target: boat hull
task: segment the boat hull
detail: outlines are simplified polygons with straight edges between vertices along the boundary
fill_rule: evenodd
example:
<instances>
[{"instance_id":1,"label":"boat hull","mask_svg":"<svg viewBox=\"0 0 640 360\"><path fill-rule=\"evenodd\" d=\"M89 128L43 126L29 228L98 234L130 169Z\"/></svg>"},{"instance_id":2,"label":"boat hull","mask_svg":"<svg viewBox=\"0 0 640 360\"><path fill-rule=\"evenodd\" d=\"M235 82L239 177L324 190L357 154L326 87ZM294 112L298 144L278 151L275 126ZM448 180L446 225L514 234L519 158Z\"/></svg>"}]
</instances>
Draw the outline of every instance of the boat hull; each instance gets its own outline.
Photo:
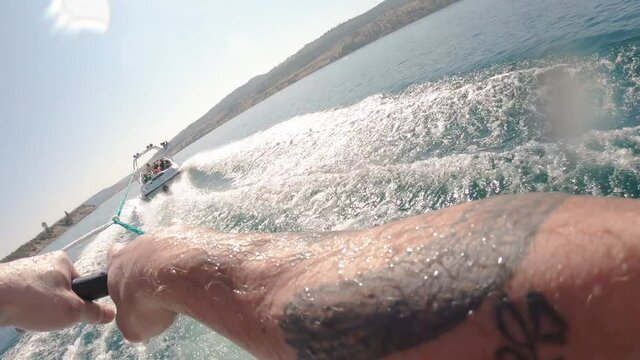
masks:
<instances>
[{"instance_id":1,"label":"boat hull","mask_svg":"<svg viewBox=\"0 0 640 360\"><path fill-rule=\"evenodd\" d=\"M156 191L161 188L166 184L172 179L180 173L180 168L175 164L160 174L155 176L141 187L141 195L143 198L147 197Z\"/></svg>"}]
</instances>

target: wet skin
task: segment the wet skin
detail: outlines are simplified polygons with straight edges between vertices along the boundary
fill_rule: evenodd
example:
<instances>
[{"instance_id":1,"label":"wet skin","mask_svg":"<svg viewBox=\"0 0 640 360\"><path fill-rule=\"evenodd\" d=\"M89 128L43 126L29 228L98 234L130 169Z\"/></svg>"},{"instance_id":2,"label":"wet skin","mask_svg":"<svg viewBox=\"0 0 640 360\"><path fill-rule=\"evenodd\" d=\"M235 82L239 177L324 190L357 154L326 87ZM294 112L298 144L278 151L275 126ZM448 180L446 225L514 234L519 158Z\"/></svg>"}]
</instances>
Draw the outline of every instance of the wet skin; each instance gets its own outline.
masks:
<instances>
[{"instance_id":1,"label":"wet skin","mask_svg":"<svg viewBox=\"0 0 640 360\"><path fill-rule=\"evenodd\" d=\"M103 303L86 302L71 291L71 281L79 275L71 261L62 251L50 253L0 264L0 327L9 326L18 328L24 331L46 331L57 330L69 327L81 322L95 324L112 322L115 316L115 310L110 305Z\"/></svg>"},{"instance_id":2,"label":"wet skin","mask_svg":"<svg viewBox=\"0 0 640 360\"><path fill-rule=\"evenodd\" d=\"M341 359L612 359L632 359L640 356L640 346L636 344L640 327L634 319L640 316L640 287L635 280L640 270L640 219L640 201L545 194L505 196L470 203L358 231L309 234L225 234L178 225L143 237L123 248L114 250L109 266L110 292L118 308L117 322L124 335L132 341L142 341L163 331L179 313L198 319L260 358Z\"/></svg>"}]
</instances>

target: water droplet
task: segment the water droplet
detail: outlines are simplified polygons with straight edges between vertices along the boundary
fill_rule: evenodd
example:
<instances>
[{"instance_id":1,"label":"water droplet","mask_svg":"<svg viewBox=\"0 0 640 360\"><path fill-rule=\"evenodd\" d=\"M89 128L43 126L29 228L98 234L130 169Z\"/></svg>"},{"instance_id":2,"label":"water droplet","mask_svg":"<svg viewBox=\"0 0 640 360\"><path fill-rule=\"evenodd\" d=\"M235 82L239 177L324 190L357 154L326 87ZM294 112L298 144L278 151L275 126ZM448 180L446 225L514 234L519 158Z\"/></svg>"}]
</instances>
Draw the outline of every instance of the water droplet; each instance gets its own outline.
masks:
<instances>
[{"instance_id":1,"label":"water droplet","mask_svg":"<svg viewBox=\"0 0 640 360\"><path fill-rule=\"evenodd\" d=\"M394 263L390 263L389 266L391 268L395 267L394 266Z\"/></svg>"},{"instance_id":2,"label":"water droplet","mask_svg":"<svg viewBox=\"0 0 640 360\"><path fill-rule=\"evenodd\" d=\"M433 272L433 276L436 277L438 277L440 273L438 272L440 271L436 270Z\"/></svg>"},{"instance_id":3,"label":"water droplet","mask_svg":"<svg viewBox=\"0 0 640 360\"><path fill-rule=\"evenodd\" d=\"M504 260L503 257L499 257L498 260L498 264L503 264Z\"/></svg>"},{"instance_id":4,"label":"water droplet","mask_svg":"<svg viewBox=\"0 0 640 360\"><path fill-rule=\"evenodd\" d=\"M238 289L234 289L233 292L238 295L244 295L247 293L243 291Z\"/></svg>"},{"instance_id":5,"label":"water droplet","mask_svg":"<svg viewBox=\"0 0 640 360\"><path fill-rule=\"evenodd\" d=\"M409 247L406 249L407 253L412 253L414 251L413 248Z\"/></svg>"},{"instance_id":6,"label":"water droplet","mask_svg":"<svg viewBox=\"0 0 640 360\"><path fill-rule=\"evenodd\" d=\"M466 257L466 253L465 252L461 252L460 255L460 257L465 258Z\"/></svg>"},{"instance_id":7,"label":"water droplet","mask_svg":"<svg viewBox=\"0 0 640 360\"><path fill-rule=\"evenodd\" d=\"M474 315L474 311L473 310L469 310L467 314L470 318L472 316Z\"/></svg>"},{"instance_id":8,"label":"water droplet","mask_svg":"<svg viewBox=\"0 0 640 360\"><path fill-rule=\"evenodd\" d=\"M426 274L423 278L424 280L428 280L429 276L427 275Z\"/></svg>"}]
</instances>

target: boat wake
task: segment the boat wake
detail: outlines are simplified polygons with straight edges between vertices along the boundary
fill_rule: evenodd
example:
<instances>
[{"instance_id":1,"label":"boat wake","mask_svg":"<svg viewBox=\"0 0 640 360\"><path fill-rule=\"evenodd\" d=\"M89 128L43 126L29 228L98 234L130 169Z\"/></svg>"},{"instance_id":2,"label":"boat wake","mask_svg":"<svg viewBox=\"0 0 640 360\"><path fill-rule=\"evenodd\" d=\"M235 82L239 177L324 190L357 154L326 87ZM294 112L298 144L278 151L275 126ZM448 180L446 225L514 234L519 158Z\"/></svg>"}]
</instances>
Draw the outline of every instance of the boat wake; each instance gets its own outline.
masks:
<instances>
[{"instance_id":1,"label":"boat wake","mask_svg":"<svg viewBox=\"0 0 640 360\"><path fill-rule=\"evenodd\" d=\"M208 226L224 231L288 231L349 229L380 224L388 221L494 195L536 191L561 191L565 193L640 197L640 49L632 44L618 46L602 53L579 58L533 60L497 66L468 75L451 77L434 82L414 86L399 94L377 94L351 106L298 116L237 142L192 157L184 163L171 188L171 194L160 193L150 201L130 200L124 210L123 219L147 230L166 225L175 218L196 226ZM2 357L6 359L45 358L57 359L214 358L246 358L250 356L199 324L182 317L167 333L140 347L125 343L113 324L102 326L77 326L68 330L45 334L24 334ZM104 266L109 245L132 240L132 236L113 226L80 252L77 265L81 273L92 273Z\"/></svg>"}]
</instances>

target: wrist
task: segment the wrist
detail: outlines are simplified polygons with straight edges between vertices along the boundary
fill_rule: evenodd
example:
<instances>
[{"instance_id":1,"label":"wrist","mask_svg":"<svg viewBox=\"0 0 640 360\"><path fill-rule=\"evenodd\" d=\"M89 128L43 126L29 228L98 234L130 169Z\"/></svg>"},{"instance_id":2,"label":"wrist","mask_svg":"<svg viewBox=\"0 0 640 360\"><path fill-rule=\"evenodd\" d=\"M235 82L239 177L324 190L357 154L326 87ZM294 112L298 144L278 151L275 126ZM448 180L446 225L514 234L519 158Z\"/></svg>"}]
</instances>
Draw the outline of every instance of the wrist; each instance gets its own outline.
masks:
<instances>
[{"instance_id":1,"label":"wrist","mask_svg":"<svg viewBox=\"0 0 640 360\"><path fill-rule=\"evenodd\" d=\"M153 280L152 287L156 289L154 296L168 308L175 312L195 317L192 310L199 305L192 302L208 298L207 295L212 294L216 299L225 298L234 288L229 277L230 271L230 266L227 261L219 261L219 256L211 255L202 249L190 247L185 247L176 253L170 252L170 256L164 257L158 263Z\"/></svg>"}]
</instances>

